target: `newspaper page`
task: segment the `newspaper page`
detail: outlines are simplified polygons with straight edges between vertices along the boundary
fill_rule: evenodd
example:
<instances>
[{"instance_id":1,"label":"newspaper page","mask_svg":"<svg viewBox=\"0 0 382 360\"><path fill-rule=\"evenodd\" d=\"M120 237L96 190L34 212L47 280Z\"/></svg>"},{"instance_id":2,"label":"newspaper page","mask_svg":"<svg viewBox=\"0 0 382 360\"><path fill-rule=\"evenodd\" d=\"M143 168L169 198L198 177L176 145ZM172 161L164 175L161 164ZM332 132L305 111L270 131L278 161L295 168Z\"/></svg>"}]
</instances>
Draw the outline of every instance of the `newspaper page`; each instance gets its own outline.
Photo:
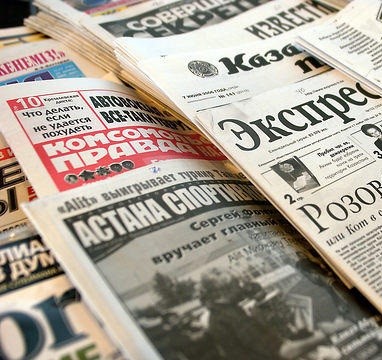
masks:
<instances>
[{"instance_id":1,"label":"newspaper page","mask_svg":"<svg viewBox=\"0 0 382 360\"><path fill-rule=\"evenodd\" d=\"M117 341L122 352L134 359L182 359L192 360L255 359L270 360L293 359L376 359L382 356L380 317L357 292L348 291L323 263L320 258L273 207L262 198L248 180L235 170L220 163L201 160L181 160L176 163L162 162L156 174L144 168L135 170L134 177L125 175L40 199L26 205L25 210L49 244L93 311Z\"/></svg>"},{"instance_id":2,"label":"newspaper page","mask_svg":"<svg viewBox=\"0 0 382 360\"><path fill-rule=\"evenodd\" d=\"M106 72L83 57L68 48L64 45L57 41L52 39L47 39L40 41L0 49L1 60L0 61L0 86L16 83L40 80L47 80L63 78L96 77L106 76Z\"/></svg>"},{"instance_id":3,"label":"newspaper page","mask_svg":"<svg viewBox=\"0 0 382 360\"><path fill-rule=\"evenodd\" d=\"M296 82L329 70L328 66L292 44L293 38L286 34L269 40L252 42L241 46L203 51L198 51L150 59L138 63L139 67L168 98L167 102L170 107L171 102L175 103L185 116L192 121L197 111L245 99L270 89ZM153 96L161 96L154 93Z\"/></svg>"},{"instance_id":4,"label":"newspaper page","mask_svg":"<svg viewBox=\"0 0 382 360\"><path fill-rule=\"evenodd\" d=\"M357 80L365 83L375 91L381 94L382 88L381 84L382 78L382 60L380 39L380 35L382 31L382 3L378 0L354 0L334 17L326 22L310 29L303 33L299 34L296 40L299 44L318 57L329 64Z\"/></svg>"},{"instance_id":5,"label":"newspaper page","mask_svg":"<svg viewBox=\"0 0 382 360\"><path fill-rule=\"evenodd\" d=\"M381 179L379 162L382 155L380 141L381 97L364 86L333 70L304 81L258 95L247 101L239 102L198 113L199 124L225 151L226 155L239 166L252 181L335 268L340 269L363 294L382 312L382 279L381 254L376 250L380 247L381 229L380 193Z\"/></svg>"},{"instance_id":6,"label":"newspaper page","mask_svg":"<svg viewBox=\"0 0 382 360\"><path fill-rule=\"evenodd\" d=\"M83 302L79 293L73 286L63 272L60 266L35 230L30 227L14 233L12 239L0 235L0 357L5 360L22 359L91 359L122 360L122 356L99 325Z\"/></svg>"},{"instance_id":7,"label":"newspaper page","mask_svg":"<svg viewBox=\"0 0 382 360\"><path fill-rule=\"evenodd\" d=\"M23 212L20 205L23 202L33 200L36 196L35 192L22 170L10 147L9 147L1 133L0 134L0 233L7 231L8 232L20 227L25 227L27 222L26 216Z\"/></svg>"},{"instance_id":8,"label":"newspaper page","mask_svg":"<svg viewBox=\"0 0 382 360\"><path fill-rule=\"evenodd\" d=\"M212 144L178 120L143 101L134 90L112 82L96 79L80 78L78 79L62 79L46 81L43 86L37 88L31 83L13 84L0 88L1 110L2 116L0 123L5 137L39 196L69 189L124 173L143 166L155 169L157 163L163 160L184 157L191 158L225 158Z\"/></svg>"},{"instance_id":9,"label":"newspaper page","mask_svg":"<svg viewBox=\"0 0 382 360\"><path fill-rule=\"evenodd\" d=\"M19 26L17 27L13 27L0 29L0 49L3 47L28 42L38 41L46 38L45 35L27 27L23 26Z\"/></svg>"},{"instance_id":10,"label":"newspaper page","mask_svg":"<svg viewBox=\"0 0 382 360\"><path fill-rule=\"evenodd\" d=\"M183 52L198 51L217 48L230 47L258 40L265 40L286 33L291 33L295 30L310 26L318 22L323 21L333 14L332 10L308 0L273 0L226 21L220 24L213 25L206 28L170 37L150 39L129 37L125 37L115 40L115 45L125 51L132 63L149 58Z\"/></svg>"}]
</instances>

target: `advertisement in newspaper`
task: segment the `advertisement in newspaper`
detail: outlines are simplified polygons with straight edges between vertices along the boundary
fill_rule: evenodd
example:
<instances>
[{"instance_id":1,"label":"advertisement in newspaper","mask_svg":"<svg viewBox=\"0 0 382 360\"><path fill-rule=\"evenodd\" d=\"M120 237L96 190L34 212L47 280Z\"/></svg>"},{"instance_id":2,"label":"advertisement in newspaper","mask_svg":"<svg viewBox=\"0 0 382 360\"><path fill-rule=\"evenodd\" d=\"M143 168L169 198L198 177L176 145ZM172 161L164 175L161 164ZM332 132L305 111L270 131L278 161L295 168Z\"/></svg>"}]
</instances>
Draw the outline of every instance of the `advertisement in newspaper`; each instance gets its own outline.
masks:
<instances>
[{"instance_id":1,"label":"advertisement in newspaper","mask_svg":"<svg viewBox=\"0 0 382 360\"><path fill-rule=\"evenodd\" d=\"M377 250L380 246L381 232L381 168L380 161L382 157L381 136L381 97L359 83L355 83L337 71L333 70L304 81L258 95L247 101L239 102L198 113L200 126L224 148L225 152L266 195L293 224L329 261L332 266L338 269L381 311L382 281L381 253Z\"/></svg>"},{"instance_id":2,"label":"advertisement in newspaper","mask_svg":"<svg viewBox=\"0 0 382 360\"><path fill-rule=\"evenodd\" d=\"M71 78L88 77L102 77L106 72L56 40L51 39L47 39L41 41L9 47L0 50L1 59L0 62L0 86L16 83L40 80L46 80L73 77Z\"/></svg>"},{"instance_id":3,"label":"advertisement in newspaper","mask_svg":"<svg viewBox=\"0 0 382 360\"><path fill-rule=\"evenodd\" d=\"M126 37L115 40L115 44L130 57L131 61L143 60L148 58L177 53L195 51L234 46L258 40L264 40L287 33L291 34L295 31L299 31L303 28L319 23L332 16L334 10L315 3L309 0L287 0L283 1L273 0L243 13L221 23L184 34L162 38L148 38Z\"/></svg>"},{"instance_id":4,"label":"advertisement in newspaper","mask_svg":"<svg viewBox=\"0 0 382 360\"><path fill-rule=\"evenodd\" d=\"M291 359L376 359L382 355L380 317L358 292L347 290L308 245L277 211L264 199L243 175L222 162L209 162L201 160L180 160L176 162L163 162L156 175L144 168L136 170L134 178L125 175L40 199L25 205L25 210L58 257L89 305L111 332L126 355L134 359L185 359L189 360L258 359L266 360Z\"/></svg>"},{"instance_id":5,"label":"advertisement in newspaper","mask_svg":"<svg viewBox=\"0 0 382 360\"><path fill-rule=\"evenodd\" d=\"M296 41L309 51L329 64L351 76L356 80L364 82L375 91L381 94L382 90L381 82L382 80L382 46L380 40L380 35L382 31L382 3L378 0L354 0L343 10L330 20L299 35Z\"/></svg>"},{"instance_id":6,"label":"advertisement in newspaper","mask_svg":"<svg viewBox=\"0 0 382 360\"><path fill-rule=\"evenodd\" d=\"M151 80L181 109L185 116L192 120L197 111L245 99L270 89L296 82L329 70L328 66L292 44L293 38L287 34L265 41L258 41L237 47L200 51L149 59L141 62L138 65Z\"/></svg>"},{"instance_id":7,"label":"advertisement in newspaper","mask_svg":"<svg viewBox=\"0 0 382 360\"><path fill-rule=\"evenodd\" d=\"M27 221L26 217L21 208L20 204L25 201L30 201L37 197L34 190L23 172L12 151L5 141L4 138L0 132L0 232L13 230L16 228L25 226Z\"/></svg>"},{"instance_id":8,"label":"advertisement in newspaper","mask_svg":"<svg viewBox=\"0 0 382 360\"><path fill-rule=\"evenodd\" d=\"M21 232L17 231L13 241L6 241L6 237L0 237L0 357L5 360L18 359L58 359L62 360L75 359L88 359L123 360L121 355L98 324L88 309L83 303L79 294L64 274L51 252L44 244L41 239L32 229Z\"/></svg>"},{"instance_id":9,"label":"advertisement in newspaper","mask_svg":"<svg viewBox=\"0 0 382 360\"><path fill-rule=\"evenodd\" d=\"M17 157L22 167L35 189L38 196L69 189L124 173L142 166L147 166L155 170L157 163L163 160L182 158L197 159L220 159L225 158L211 143L179 121L141 100L134 90L118 84L102 80L83 78L81 79L63 79L46 81L43 86L36 88L33 83L21 83L0 87L1 109L2 117L0 121L4 136Z\"/></svg>"}]
</instances>

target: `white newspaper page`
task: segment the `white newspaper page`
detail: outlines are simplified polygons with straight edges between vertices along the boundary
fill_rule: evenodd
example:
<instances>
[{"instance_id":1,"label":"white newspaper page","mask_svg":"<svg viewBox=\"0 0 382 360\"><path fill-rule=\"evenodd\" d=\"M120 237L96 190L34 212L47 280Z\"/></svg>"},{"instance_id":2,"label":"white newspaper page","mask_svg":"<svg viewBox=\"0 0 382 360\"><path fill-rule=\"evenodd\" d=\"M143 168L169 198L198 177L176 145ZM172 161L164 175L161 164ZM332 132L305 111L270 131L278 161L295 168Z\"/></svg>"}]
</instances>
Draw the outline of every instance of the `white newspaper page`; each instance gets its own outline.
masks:
<instances>
[{"instance_id":1,"label":"white newspaper page","mask_svg":"<svg viewBox=\"0 0 382 360\"><path fill-rule=\"evenodd\" d=\"M20 203L33 200L36 196L35 192L22 170L13 152L6 142L1 133L0 134L0 233L7 231L8 232L20 227L24 227L27 223L27 219L21 208Z\"/></svg>"},{"instance_id":2,"label":"white newspaper page","mask_svg":"<svg viewBox=\"0 0 382 360\"><path fill-rule=\"evenodd\" d=\"M121 48L133 62L153 57L183 52L198 51L223 47L230 47L258 40L265 40L286 33L292 33L296 30L305 27L311 26L326 19L331 16L334 10L330 10L309 0L273 0L226 21L206 28L170 37L150 39L129 37L120 38L115 41L116 46Z\"/></svg>"},{"instance_id":3,"label":"white newspaper page","mask_svg":"<svg viewBox=\"0 0 382 360\"><path fill-rule=\"evenodd\" d=\"M91 308L118 342L120 349L133 359L252 359L271 360L294 359L376 359L382 356L380 317L357 292L348 291L276 210L263 200L247 179L222 163L197 160L183 160L176 162L162 162L155 173L145 169L137 169L133 177L126 175L36 200L26 205L27 213L52 248Z\"/></svg>"},{"instance_id":4,"label":"white newspaper page","mask_svg":"<svg viewBox=\"0 0 382 360\"><path fill-rule=\"evenodd\" d=\"M256 41L237 47L217 49L206 51L198 51L150 59L140 62L138 66L166 96L180 108L185 116L192 120L195 116L197 111L245 99L270 89L296 82L329 70L328 66L292 44L293 38L287 34L264 41Z\"/></svg>"},{"instance_id":5,"label":"white newspaper page","mask_svg":"<svg viewBox=\"0 0 382 360\"><path fill-rule=\"evenodd\" d=\"M190 158L225 158L216 148L200 135L191 130L184 124L141 99L134 90L112 82L97 79L80 78L76 79L62 79L45 81L37 88L34 83L11 84L5 87L0 87L1 115L0 123L3 134L39 196L70 189L121 174L143 166L154 168L159 161L184 157Z\"/></svg>"},{"instance_id":6,"label":"white newspaper page","mask_svg":"<svg viewBox=\"0 0 382 360\"><path fill-rule=\"evenodd\" d=\"M333 18L322 24L312 28L303 33L299 34L296 40L299 44L315 55L334 67L344 72L355 79L363 82L376 91L382 93L382 56L380 38L382 30L382 3L378 0L353 0L345 9L341 11Z\"/></svg>"},{"instance_id":7,"label":"white newspaper page","mask_svg":"<svg viewBox=\"0 0 382 360\"><path fill-rule=\"evenodd\" d=\"M382 307L382 276L381 255L376 249L380 248L381 230L381 217L380 204L382 196L380 162L382 157L381 122L381 97L359 83L355 83L334 70L310 79L256 96L249 100L206 111L198 115L200 124L227 154L282 212L293 224L329 261L331 265L343 272L360 291L381 311Z\"/></svg>"},{"instance_id":8,"label":"white newspaper page","mask_svg":"<svg viewBox=\"0 0 382 360\"><path fill-rule=\"evenodd\" d=\"M107 74L106 72L83 57L59 42L52 39L47 39L41 41L24 44L20 44L12 47L0 48L0 86L5 85L22 82L27 82L39 80L47 80L64 78L95 77L101 77Z\"/></svg>"},{"instance_id":9,"label":"white newspaper page","mask_svg":"<svg viewBox=\"0 0 382 360\"><path fill-rule=\"evenodd\" d=\"M46 39L45 35L27 27L23 26L19 26L17 27L4 28L0 29L0 49L6 46L15 45L27 42L40 41L38 40Z\"/></svg>"},{"instance_id":10,"label":"white newspaper page","mask_svg":"<svg viewBox=\"0 0 382 360\"><path fill-rule=\"evenodd\" d=\"M64 274L60 266L42 240L31 228L22 232L18 231L13 234L12 240L0 236L0 358L5 359L89 359L122 360L122 356L99 325L83 302L79 293Z\"/></svg>"}]
</instances>

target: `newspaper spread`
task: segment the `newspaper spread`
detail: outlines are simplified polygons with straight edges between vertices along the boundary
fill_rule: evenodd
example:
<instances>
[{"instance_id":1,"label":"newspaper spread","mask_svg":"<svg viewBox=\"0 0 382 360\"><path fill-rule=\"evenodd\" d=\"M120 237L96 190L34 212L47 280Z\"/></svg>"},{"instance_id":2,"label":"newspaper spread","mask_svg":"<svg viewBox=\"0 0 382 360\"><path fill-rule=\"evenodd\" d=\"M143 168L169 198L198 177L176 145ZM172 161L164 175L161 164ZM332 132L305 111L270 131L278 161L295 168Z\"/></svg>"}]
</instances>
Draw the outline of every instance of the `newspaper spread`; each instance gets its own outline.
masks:
<instances>
[{"instance_id":1,"label":"newspaper spread","mask_svg":"<svg viewBox=\"0 0 382 360\"><path fill-rule=\"evenodd\" d=\"M200 135L191 130L184 124L142 100L134 90L121 85L98 79L81 78L77 79L62 79L46 81L43 86L37 88L31 83L13 84L0 88L1 110L2 116L0 124L7 141L39 196L70 189L127 172L139 167L145 166L155 170L156 163L166 159L189 158L225 158L216 148Z\"/></svg>"},{"instance_id":2,"label":"newspaper spread","mask_svg":"<svg viewBox=\"0 0 382 360\"><path fill-rule=\"evenodd\" d=\"M17 27L13 27L0 29L0 49L5 46L16 45L21 43L38 41L43 39L47 37L45 35L27 27L23 26L19 26Z\"/></svg>"},{"instance_id":3,"label":"newspaper spread","mask_svg":"<svg viewBox=\"0 0 382 360\"><path fill-rule=\"evenodd\" d=\"M80 295L70 282L53 256L51 252L32 228L27 228L22 231L16 231L13 235L11 242L9 238L0 236L0 357L5 360L18 359L101 359L110 360L123 359L120 354L82 301Z\"/></svg>"},{"instance_id":4,"label":"newspaper spread","mask_svg":"<svg viewBox=\"0 0 382 360\"><path fill-rule=\"evenodd\" d=\"M266 360L297 359L376 359L382 357L380 318L356 292L346 290L308 245L273 207L262 198L248 180L225 162L183 159L176 162L162 161L155 173L146 168L137 169L132 177L125 175L40 199L25 205L25 210L56 254L76 286L81 289L84 299L110 332L126 355L134 359L185 359L189 360L258 359Z\"/></svg>"},{"instance_id":5,"label":"newspaper spread","mask_svg":"<svg viewBox=\"0 0 382 360\"><path fill-rule=\"evenodd\" d=\"M328 66L292 44L294 38L287 34L264 41L256 41L241 46L203 51L198 51L149 59L145 61L139 62L138 66L167 97L163 99L170 106L174 103L188 119L193 120L197 111L245 99L265 91L310 77L329 70ZM161 94L154 94L154 96L162 99Z\"/></svg>"},{"instance_id":6,"label":"newspaper spread","mask_svg":"<svg viewBox=\"0 0 382 360\"><path fill-rule=\"evenodd\" d=\"M366 84L375 91L381 93L382 89L381 83L382 79L382 58L381 51L380 36L382 29L382 3L378 0L354 0L334 17L326 22L299 35L296 40L300 44L310 52L334 67L344 72L348 75Z\"/></svg>"},{"instance_id":7,"label":"newspaper spread","mask_svg":"<svg viewBox=\"0 0 382 360\"><path fill-rule=\"evenodd\" d=\"M225 21L220 24L213 25L206 28L179 35L163 38L148 39L143 38L125 37L115 40L115 45L125 52L132 63L149 58L183 52L195 51L195 47L199 51L210 49L235 46L253 41L268 39L282 34L289 33L325 20L332 15L334 11L308 0L274 0Z\"/></svg>"},{"instance_id":8,"label":"newspaper spread","mask_svg":"<svg viewBox=\"0 0 382 360\"><path fill-rule=\"evenodd\" d=\"M381 97L359 83L355 83L335 70L304 81L258 95L249 100L198 113L200 126L224 148L226 155L236 163L255 184L334 267L342 270L343 274L381 311L382 281L381 255L376 249L380 247L381 229L380 220L381 178L379 161L382 156L380 141Z\"/></svg>"}]
</instances>

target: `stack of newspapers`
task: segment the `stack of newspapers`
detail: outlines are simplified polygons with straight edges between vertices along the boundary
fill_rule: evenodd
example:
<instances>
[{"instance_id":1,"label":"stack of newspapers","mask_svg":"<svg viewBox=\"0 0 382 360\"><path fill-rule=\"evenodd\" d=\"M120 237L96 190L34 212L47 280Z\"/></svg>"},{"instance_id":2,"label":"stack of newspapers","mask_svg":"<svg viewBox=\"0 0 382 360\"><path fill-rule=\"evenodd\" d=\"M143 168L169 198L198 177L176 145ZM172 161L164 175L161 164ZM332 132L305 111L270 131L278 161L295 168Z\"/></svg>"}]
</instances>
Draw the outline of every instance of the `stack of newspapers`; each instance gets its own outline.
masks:
<instances>
[{"instance_id":1,"label":"stack of newspapers","mask_svg":"<svg viewBox=\"0 0 382 360\"><path fill-rule=\"evenodd\" d=\"M260 360L381 359L382 355L382 170L382 90L380 86L380 1L374 0L333 1L283 0L262 1L242 0L149 1L133 4L126 1L35 0L39 12L25 20L27 27L0 31L0 339L0 359L142 359L203 360L252 359ZM50 40L33 31L45 33Z\"/></svg>"},{"instance_id":2,"label":"stack of newspapers","mask_svg":"<svg viewBox=\"0 0 382 360\"><path fill-rule=\"evenodd\" d=\"M162 1L154 0L141 1L135 0L118 0L74 1L52 0L35 0L34 5L40 10L35 16L31 16L25 20L25 24L67 44L83 55L106 69L117 73L119 69L118 63L113 53L113 42L116 38L125 36L156 37L165 37L190 31L228 19L259 5L267 0L218 1L201 2L193 0L166 0Z\"/></svg>"}]
</instances>

